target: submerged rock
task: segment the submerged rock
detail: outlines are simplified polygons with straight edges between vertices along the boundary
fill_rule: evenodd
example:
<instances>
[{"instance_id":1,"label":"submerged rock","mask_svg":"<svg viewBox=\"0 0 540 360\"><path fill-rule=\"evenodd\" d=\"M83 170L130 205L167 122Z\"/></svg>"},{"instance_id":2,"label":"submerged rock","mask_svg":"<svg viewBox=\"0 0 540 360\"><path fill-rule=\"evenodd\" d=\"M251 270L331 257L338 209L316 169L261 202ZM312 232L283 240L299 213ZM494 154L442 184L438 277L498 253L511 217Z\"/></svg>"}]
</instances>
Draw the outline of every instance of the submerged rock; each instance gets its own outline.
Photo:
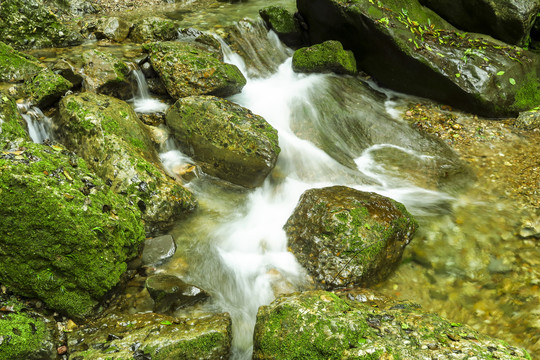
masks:
<instances>
[{"instance_id":1,"label":"submerged rock","mask_svg":"<svg viewBox=\"0 0 540 360\"><path fill-rule=\"evenodd\" d=\"M226 64L219 60L219 56L214 53L184 42L158 42L144 45L144 49L149 53L151 64L163 82L170 96L176 99L188 96L206 94L224 97L239 93L246 83L246 79L235 65Z\"/></svg>"},{"instance_id":2,"label":"submerged rock","mask_svg":"<svg viewBox=\"0 0 540 360\"><path fill-rule=\"evenodd\" d=\"M259 186L274 167L280 150L278 143L277 131L260 116L254 114L247 109L226 100L210 96L194 96L178 100L167 112L166 121L176 139L185 152L200 164L202 170L208 174L248 188Z\"/></svg>"},{"instance_id":3,"label":"submerged rock","mask_svg":"<svg viewBox=\"0 0 540 360\"><path fill-rule=\"evenodd\" d=\"M0 41L0 82L15 82L28 81L45 68L40 65L36 59L31 56L21 53L15 50L10 46Z\"/></svg>"},{"instance_id":4,"label":"submerged rock","mask_svg":"<svg viewBox=\"0 0 540 360\"><path fill-rule=\"evenodd\" d=\"M189 191L164 174L159 165L158 155L143 123L138 119L131 106L123 101L108 96L89 93L75 95L70 95L62 99L59 106L59 115L54 126L63 129L57 133L64 144L86 160L95 173L108 183L114 192L124 194L141 210L149 232L170 226L176 219L195 208L195 201Z\"/></svg>"},{"instance_id":5,"label":"submerged rock","mask_svg":"<svg viewBox=\"0 0 540 360\"><path fill-rule=\"evenodd\" d=\"M54 4L49 5L46 1L38 0L3 0L0 4L0 39L18 49L57 47L73 46L81 43L83 38L74 30L62 23L52 10L57 10Z\"/></svg>"},{"instance_id":6,"label":"submerged rock","mask_svg":"<svg viewBox=\"0 0 540 360\"><path fill-rule=\"evenodd\" d=\"M122 99L128 99L133 96L131 84L128 79L127 76L130 71L126 63L109 54L96 50L89 50L82 54L84 64L83 71L84 82L83 85L84 89L91 92L113 96Z\"/></svg>"},{"instance_id":7,"label":"submerged rock","mask_svg":"<svg viewBox=\"0 0 540 360\"><path fill-rule=\"evenodd\" d=\"M142 261L143 265L154 265L159 264L165 261L173 256L176 250L176 246L173 237L170 235L165 235L152 238L146 239L144 246L142 254Z\"/></svg>"},{"instance_id":8,"label":"submerged rock","mask_svg":"<svg viewBox=\"0 0 540 360\"><path fill-rule=\"evenodd\" d=\"M507 43L521 46L525 45L530 32L537 15L540 11L540 1L536 0L499 0L495 1L485 0L419 0L422 4L430 8L459 29L467 31L488 34Z\"/></svg>"},{"instance_id":9,"label":"submerged rock","mask_svg":"<svg viewBox=\"0 0 540 360\"><path fill-rule=\"evenodd\" d=\"M336 294L322 291L314 291L281 297L269 305L260 307L257 316L254 337L254 350L253 359L262 360L308 359L313 360L342 359L446 359L454 358L466 359L530 359L530 355L524 350L509 345L504 342L479 333L468 326L457 323L452 323L435 315L424 312L417 305L406 302L383 300L366 301L371 296L364 294L358 297L343 295L346 299L340 298ZM351 301L357 298L363 301Z\"/></svg>"},{"instance_id":10,"label":"submerged rock","mask_svg":"<svg viewBox=\"0 0 540 360\"><path fill-rule=\"evenodd\" d=\"M326 188L308 190L301 197L299 203L284 227L288 238L289 249L308 272L324 289L343 287L373 285L387 278L398 265L405 247L411 240L418 225L402 204L378 194L363 192L343 186L335 186Z\"/></svg>"},{"instance_id":11,"label":"submerged rock","mask_svg":"<svg viewBox=\"0 0 540 360\"><path fill-rule=\"evenodd\" d=\"M229 359L231 346L231 317L226 313L202 316L197 318L178 318L151 313L128 315L113 315L98 320L67 334L71 360L116 359L141 359L164 360L176 359L191 360L208 360Z\"/></svg>"},{"instance_id":12,"label":"submerged rock","mask_svg":"<svg viewBox=\"0 0 540 360\"><path fill-rule=\"evenodd\" d=\"M259 13L268 28L274 31L285 44L292 47L300 47L303 43L303 39L300 25L294 15L284 8L280 6L269 6L259 10Z\"/></svg>"},{"instance_id":13,"label":"submerged rock","mask_svg":"<svg viewBox=\"0 0 540 360\"><path fill-rule=\"evenodd\" d=\"M426 97L486 116L507 116L536 106L540 101L540 96L538 76L540 63L535 54L470 34L460 33L434 13L420 6L417 0L409 0L404 3L393 0L384 0L377 2L366 0L298 0L298 9L306 22L311 43L318 43L329 39L342 41L344 47L352 50L355 54L358 68L365 71L383 86L403 92Z\"/></svg>"},{"instance_id":14,"label":"submerged rock","mask_svg":"<svg viewBox=\"0 0 540 360\"><path fill-rule=\"evenodd\" d=\"M144 231L139 210L124 197L113 193L103 181L91 173L85 161L59 147L52 148L34 143L24 143L15 154L3 153L0 158L0 217L4 220L0 221L0 282L16 294L38 298L45 302L50 308L76 318L87 316L106 293L119 282L121 276L127 268L126 261L136 256L144 239Z\"/></svg>"},{"instance_id":15,"label":"submerged rock","mask_svg":"<svg viewBox=\"0 0 540 360\"><path fill-rule=\"evenodd\" d=\"M344 50L342 44L338 41L330 40L319 44L299 49L294 53L292 61L292 67L295 72L310 73L317 73L332 72L338 74L348 74L353 75L357 72L356 65L356 61L352 52L348 50Z\"/></svg>"},{"instance_id":16,"label":"submerged rock","mask_svg":"<svg viewBox=\"0 0 540 360\"><path fill-rule=\"evenodd\" d=\"M205 300L210 296L205 291L193 285L185 283L184 281L174 275L158 274L147 278L145 285L150 295L154 301L154 312L165 313L184 307L191 306Z\"/></svg>"},{"instance_id":17,"label":"submerged rock","mask_svg":"<svg viewBox=\"0 0 540 360\"><path fill-rule=\"evenodd\" d=\"M73 84L60 75L56 74L51 71L42 71L28 84L25 90L29 95L32 102L41 108L46 108L50 106L60 99L67 91L73 87Z\"/></svg>"}]
</instances>

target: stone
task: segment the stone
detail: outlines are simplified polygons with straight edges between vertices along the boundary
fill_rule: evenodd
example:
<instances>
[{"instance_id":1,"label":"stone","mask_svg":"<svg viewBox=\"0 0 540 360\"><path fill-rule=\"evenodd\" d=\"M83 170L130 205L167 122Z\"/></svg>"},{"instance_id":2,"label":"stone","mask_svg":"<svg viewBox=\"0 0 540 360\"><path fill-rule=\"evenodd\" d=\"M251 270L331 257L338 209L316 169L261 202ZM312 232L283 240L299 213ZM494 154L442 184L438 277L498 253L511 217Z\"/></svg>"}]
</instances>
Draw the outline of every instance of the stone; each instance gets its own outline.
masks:
<instances>
[{"instance_id":1,"label":"stone","mask_svg":"<svg viewBox=\"0 0 540 360\"><path fill-rule=\"evenodd\" d=\"M538 78L540 63L536 54L495 41L477 34L461 33L432 11L421 6L417 0L382 0L377 2L366 0L298 0L298 9L307 25L310 43L318 43L328 40L338 40L355 54L358 68L372 76L379 85L402 92L425 97L480 115L491 117L517 116L518 112L535 107L540 101L540 83Z\"/></svg>"},{"instance_id":2,"label":"stone","mask_svg":"<svg viewBox=\"0 0 540 360\"><path fill-rule=\"evenodd\" d=\"M83 71L84 82L82 87L87 91L113 96L120 99L129 99L133 97L133 93L131 84L127 76L130 71L127 65L124 61L120 60L109 54L96 50L87 50L82 55L84 64Z\"/></svg>"},{"instance_id":3,"label":"stone","mask_svg":"<svg viewBox=\"0 0 540 360\"><path fill-rule=\"evenodd\" d=\"M259 14L264 21L267 27L275 32L282 41L287 45L294 48L303 45L303 39L300 26L296 18L286 9L280 6L269 6L259 10Z\"/></svg>"},{"instance_id":4,"label":"stone","mask_svg":"<svg viewBox=\"0 0 540 360\"><path fill-rule=\"evenodd\" d=\"M73 88L80 88L83 81L83 77L80 73L78 69L74 66L74 64L67 60L61 59L53 65L52 70L63 77L67 80L73 84Z\"/></svg>"},{"instance_id":5,"label":"stone","mask_svg":"<svg viewBox=\"0 0 540 360\"><path fill-rule=\"evenodd\" d=\"M147 277L145 284L147 290L154 301L154 312L161 313L166 313L170 311L174 311L180 308L194 305L207 299L209 296L205 291L193 285L185 283L184 281L174 275L162 274Z\"/></svg>"},{"instance_id":6,"label":"stone","mask_svg":"<svg viewBox=\"0 0 540 360\"><path fill-rule=\"evenodd\" d=\"M106 39L118 42L124 41L127 38L131 28L131 24L120 18L112 16L107 16L109 17L104 17L98 20L96 29L94 32L97 39Z\"/></svg>"},{"instance_id":7,"label":"stone","mask_svg":"<svg viewBox=\"0 0 540 360\"><path fill-rule=\"evenodd\" d=\"M31 141L31 140L27 131L27 124L18 111L16 101L4 92L0 91L0 150L6 150L4 151L13 150L12 156L16 156L16 151L22 143Z\"/></svg>"},{"instance_id":8,"label":"stone","mask_svg":"<svg viewBox=\"0 0 540 360\"><path fill-rule=\"evenodd\" d=\"M169 259L173 256L176 250L176 246L173 237L170 235L163 235L154 238L150 238L145 241L143 250L142 255L142 261L143 265L153 265L160 264Z\"/></svg>"},{"instance_id":9,"label":"stone","mask_svg":"<svg viewBox=\"0 0 540 360\"><path fill-rule=\"evenodd\" d=\"M206 314L193 318L179 318L152 313L127 315L112 315L92 322L81 328L67 334L70 353L70 359L84 360L107 359L113 360L130 359L138 359L167 360L171 359L204 360L229 359L231 351L231 320L228 313L214 314Z\"/></svg>"},{"instance_id":10,"label":"stone","mask_svg":"<svg viewBox=\"0 0 540 360\"><path fill-rule=\"evenodd\" d=\"M171 41L177 39L178 35L178 30L180 27L180 22L174 20L152 16L153 17L148 17L136 22L129 36L132 41L139 43L143 43L153 41Z\"/></svg>"},{"instance_id":11,"label":"stone","mask_svg":"<svg viewBox=\"0 0 540 360\"><path fill-rule=\"evenodd\" d=\"M0 41L0 82L16 82L29 81L41 71L45 68L38 63L37 59L33 58L33 57L22 53L15 50L10 46Z\"/></svg>"},{"instance_id":12,"label":"stone","mask_svg":"<svg viewBox=\"0 0 540 360\"><path fill-rule=\"evenodd\" d=\"M519 129L526 130L532 130L540 128L540 107L527 111L521 112L515 122L514 127Z\"/></svg>"},{"instance_id":13,"label":"stone","mask_svg":"<svg viewBox=\"0 0 540 360\"><path fill-rule=\"evenodd\" d=\"M51 106L56 102L69 90L73 87L73 84L60 75L57 74L49 70L39 73L26 87L26 91L29 95L32 102L33 103L40 108L44 109Z\"/></svg>"},{"instance_id":14,"label":"stone","mask_svg":"<svg viewBox=\"0 0 540 360\"><path fill-rule=\"evenodd\" d=\"M140 218L140 210L123 196L113 193L105 183L91 172L85 161L59 146L52 147L31 143L23 143L16 154L2 153L0 160L0 214L3 220L0 224L0 231L3 235L0 241L0 282L17 295L41 299L51 309L74 318L82 318L91 314L94 308L108 291L117 284L127 267L126 262L138 255L144 238L144 228Z\"/></svg>"},{"instance_id":15,"label":"stone","mask_svg":"<svg viewBox=\"0 0 540 360\"><path fill-rule=\"evenodd\" d=\"M378 296L372 296L369 291L358 295L353 292L336 294L322 291L313 291L282 296L269 305L259 308L255 330L253 360L264 360L306 359L315 360L340 359L445 359L453 358L484 359L495 358L508 360L513 359L531 359L530 355L523 349L512 346L501 340L484 335L463 324L450 322L436 315L425 312L418 305L408 302L385 299Z\"/></svg>"},{"instance_id":16,"label":"stone","mask_svg":"<svg viewBox=\"0 0 540 360\"><path fill-rule=\"evenodd\" d=\"M421 4L428 7L458 28L465 31L488 34L509 44L521 46L525 45L536 17L540 10L540 0L499 0L495 1L487 0L420 0Z\"/></svg>"},{"instance_id":17,"label":"stone","mask_svg":"<svg viewBox=\"0 0 540 360\"><path fill-rule=\"evenodd\" d=\"M166 122L184 152L198 163L203 171L210 175L215 176L235 184L250 188L260 186L266 177L274 167L280 150L278 143L277 131L260 116L254 114L249 110L224 99L210 96L193 96L178 100L166 113Z\"/></svg>"},{"instance_id":18,"label":"stone","mask_svg":"<svg viewBox=\"0 0 540 360\"><path fill-rule=\"evenodd\" d=\"M292 67L295 72L308 73L327 73L332 72L338 74L344 74L353 75L357 72L356 65L356 61L352 52L348 50L344 50L341 42L330 40L319 44L299 49L295 51L292 61Z\"/></svg>"},{"instance_id":19,"label":"stone","mask_svg":"<svg viewBox=\"0 0 540 360\"><path fill-rule=\"evenodd\" d=\"M54 119L56 128L62 128L57 133L61 142L84 159L100 178L107 182L115 193L125 194L141 211L148 233L166 229L176 220L193 210L196 206L196 202L190 192L165 174L161 167L157 152L144 124L140 121L130 105L119 99L87 92L75 95L68 95L61 100L59 106L59 116Z\"/></svg>"},{"instance_id":20,"label":"stone","mask_svg":"<svg viewBox=\"0 0 540 360\"><path fill-rule=\"evenodd\" d=\"M152 66L161 79L170 96L174 99L195 95L207 94L224 97L239 93L246 83L246 79L235 65L226 64L219 60L219 56L214 53L184 42L158 42L144 45L144 49L148 52Z\"/></svg>"},{"instance_id":21,"label":"stone","mask_svg":"<svg viewBox=\"0 0 540 360\"><path fill-rule=\"evenodd\" d=\"M325 188L308 190L302 195L296 208L284 227L287 234L289 250L293 253L299 262L322 288L327 289L357 286L369 286L385 280L399 264L405 247L411 240L418 225L402 204L375 193L364 192L343 186L335 186Z\"/></svg>"}]
</instances>

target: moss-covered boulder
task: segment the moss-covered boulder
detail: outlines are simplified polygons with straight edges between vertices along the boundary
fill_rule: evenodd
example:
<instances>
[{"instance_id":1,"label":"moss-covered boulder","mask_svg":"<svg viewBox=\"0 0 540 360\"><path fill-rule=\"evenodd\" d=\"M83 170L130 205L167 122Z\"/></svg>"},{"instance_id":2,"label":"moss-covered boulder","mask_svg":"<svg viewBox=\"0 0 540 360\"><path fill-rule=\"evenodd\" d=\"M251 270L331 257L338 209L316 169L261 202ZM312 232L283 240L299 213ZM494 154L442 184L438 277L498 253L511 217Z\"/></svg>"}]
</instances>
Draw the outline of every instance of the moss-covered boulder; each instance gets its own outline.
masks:
<instances>
[{"instance_id":1,"label":"moss-covered boulder","mask_svg":"<svg viewBox=\"0 0 540 360\"><path fill-rule=\"evenodd\" d=\"M289 46L294 47L300 47L303 43L303 38L300 25L296 18L289 11L282 7L273 5L274 6L269 6L259 10L259 14L264 21L267 27L275 32L282 41Z\"/></svg>"},{"instance_id":2,"label":"moss-covered boulder","mask_svg":"<svg viewBox=\"0 0 540 360\"><path fill-rule=\"evenodd\" d=\"M15 50L10 46L0 41L0 82L18 82L31 80L37 74L45 68L40 65L36 59L31 56L21 53Z\"/></svg>"},{"instance_id":3,"label":"moss-covered boulder","mask_svg":"<svg viewBox=\"0 0 540 360\"><path fill-rule=\"evenodd\" d=\"M85 90L92 92L113 96L122 99L128 99L133 96L132 87L130 82L127 76L130 71L126 63L110 54L102 52L98 50L88 50L81 55L84 63L83 70L83 75L84 79L83 86Z\"/></svg>"},{"instance_id":4,"label":"moss-covered boulder","mask_svg":"<svg viewBox=\"0 0 540 360\"><path fill-rule=\"evenodd\" d=\"M532 130L540 127L540 107L535 108L529 111L521 112L515 122L514 127L525 130Z\"/></svg>"},{"instance_id":5,"label":"moss-covered boulder","mask_svg":"<svg viewBox=\"0 0 540 360\"><path fill-rule=\"evenodd\" d=\"M163 82L170 96L176 99L189 96L205 94L226 97L240 92L247 81L238 68L234 65L223 63L215 53L204 50L194 45L183 42L158 42L144 45L144 49L148 52L152 66Z\"/></svg>"},{"instance_id":6,"label":"moss-covered boulder","mask_svg":"<svg viewBox=\"0 0 540 360\"><path fill-rule=\"evenodd\" d=\"M355 294L344 294L348 299L342 298L333 293L321 291L315 291L281 297L268 306L259 307L254 337L254 360L268 360L303 359L318 360L339 359L372 360L395 359L449 359L453 358L474 359L502 359L506 360L531 359L530 355L523 349L511 346L504 342L479 333L468 326L447 321L434 314L425 313L417 305L406 302L385 300L370 292Z\"/></svg>"},{"instance_id":7,"label":"moss-covered boulder","mask_svg":"<svg viewBox=\"0 0 540 360\"><path fill-rule=\"evenodd\" d=\"M308 190L302 195L296 208L284 227L287 234L289 248L301 265L305 267L310 275L325 289L355 286L367 286L380 282L389 276L398 265L405 247L411 240L418 225L402 204L377 194L364 192L343 186L334 186L325 188Z\"/></svg>"},{"instance_id":8,"label":"moss-covered boulder","mask_svg":"<svg viewBox=\"0 0 540 360\"><path fill-rule=\"evenodd\" d=\"M458 28L467 31L488 34L507 43L522 46L526 44L529 35L537 14L540 10L540 0L496 0L498 1L487 0L420 0L421 3L434 11Z\"/></svg>"},{"instance_id":9,"label":"moss-covered boulder","mask_svg":"<svg viewBox=\"0 0 540 360\"><path fill-rule=\"evenodd\" d=\"M144 230L140 218L140 210L124 197L114 194L103 181L91 173L84 160L58 147L52 148L32 143L27 143L15 153L7 152L0 154L0 216L3 220L0 224L0 282L18 295L40 298L51 308L70 316L79 318L88 315L103 296L117 283L127 267L126 261L136 256L144 239Z\"/></svg>"},{"instance_id":10,"label":"moss-covered boulder","mask_svg":"<svg viewBox=\"0 0 540 360\"><path fill-rule=\"evenodd\" d=\"M73 29L65 25L54 13L57 9L53 6L49 6L48 2L41 0L3 0L0 4L0 39L18 49L73 46L82 42L81 36Z\"/></svg>"},{"instance_id":11,"label":"moss-covered boulder","mask_svg":"<svg viewBox=\"0 0 540 360\"><path fill-rule=\"evenodd\" d=\"M97 39L106 39L111 40L116 42L120 42L126 39L130 32L132 24L129 23L121 18L114 16L106 16L98 19L95 25L96 27L94 33Z\"/></svg>"},{"instance_id":12,"label":"moss-covered boulder","mask_svg":"<svg viewBox=\"0 0 540 360\"><path fill-rule=\"evenodd\" d=\"M62 97L67 91L73 87L73 84L63 77L49 70L41 72L28 83L25 90L29 95L32 102L40 108L46 108L52 105Z\"/></svg>"},{"instance_id":13,"label":"moss-covered boulder","mask_svg":"<svg viewBox=\"0 0 540 360\"><path fill-rule=\"evenodd\" d=\"M70 350L70 359L79 360L93 360L97 359L120 360L134 360L141 359L164 360L176 359L195 360L209 360L228 359L230 355L231 343L231 319L228 313L202 316L197 318L178 318L152 313L127 315L120 316L114 315L95 321L68 334L68 346Z\"/></svg>"},{"instance_id":14,"label":"moss-covered boulder","mask_svg":"<svg viewBox=\"0 0 540 360\"><path fill-rule=\"evenodd\" d=\"M20 114L17 108L15 101L5 93L0 91L0 150L16 150L22 142L30 141L30 138L26 130L27 124Z\"/></svg>"},{"instance_id":15,"label":"moss-covered boulder","mask_svg":"<svg viewBox=\"0 0 540 360\"><path fill-rule=\"evenodd\" d=\"M179 144L188 155L198 162L204 172L208 174L248 188L259 186L274 167L280 150L278 143L277 131L260 116L254 114L249 110L227 100L209 96L193 96L178 100L166 113L166 122Z\"/></svg>"},{"instance_id":16,"label":"moss-covered boulder","mask_svg":"<svg viewBox=\"0 0 540 360\"><path fill-rule=\"evenodd\" d=\"M319 44L299 49L295 51L292 61L292 67L295 72L308 73L319 73L332 72L338 74L346 74L353 75L357 72L356 65L356 61L352 52L348 50L344 50L342 44L338 41L330 40Z\"/></svg>"},{"instance_id":17,"label":"moss-covered boulder","mask_svg":"<svg viewBox=\"0 0 540 360\"><path fill-rule=\"evenodd\" d=\"M91 93L83 93L76 95L70 95L62 99L59 105L59 117L55 120L59 139L69 148L85 159L98 176L109 183L113 192L125 194L141 210L149 232L169 226L177 219L195 207L195 202L190 192L170 178L161 170L157 153L144 125L137 117L130 105L125 102L108 96Z\"/></svg>"},{"instance_id":18,"label":"moss-covered boulder","mask_svg":"<svg viewBox=\"0 0 540 360\"><path fill-rule=\"evenodd\" d=\"M139 43L143 43L153 41L171 41L177 39L178 35L178 30L180 27L180 22L173 20L155 16L142 19L136 22L129 36L132 41Z\"/></svg>"},{"instance_id":19,"label":"moss-covered boulder","mask_svg":"<svg viewBox=\"0 0 540 360\"><path fill-rule=\"evenodd\" d=\"M23 304L13 299L7 299L0 302L1 307L4 309L0 320L0 335L2 339L0 346L0 359L18 359L33 360L56 359L57 354L54 339L52 334L54 324L51 320L24 308Z\"/></svg>"},{"instance_id":20,"label":"moss-covered boulder","mask_svg":"<svg viewBox=\"0 0 540 360\"><path fill-rule=\"evenodd\" d=\"M307 24L311 43L319 43L328 40L340 40L345 48L352 50L355 54L358 68L370 74L380 85L403 92L426 97L469 111L488 116L508 116L537 106L540 94L538 77L540 62L535 54L473 34L461 33L430 10L421 6L417 0L383 0L379 1L361 0L298 0L298 9Z\"/></svg>"}]
</instances>

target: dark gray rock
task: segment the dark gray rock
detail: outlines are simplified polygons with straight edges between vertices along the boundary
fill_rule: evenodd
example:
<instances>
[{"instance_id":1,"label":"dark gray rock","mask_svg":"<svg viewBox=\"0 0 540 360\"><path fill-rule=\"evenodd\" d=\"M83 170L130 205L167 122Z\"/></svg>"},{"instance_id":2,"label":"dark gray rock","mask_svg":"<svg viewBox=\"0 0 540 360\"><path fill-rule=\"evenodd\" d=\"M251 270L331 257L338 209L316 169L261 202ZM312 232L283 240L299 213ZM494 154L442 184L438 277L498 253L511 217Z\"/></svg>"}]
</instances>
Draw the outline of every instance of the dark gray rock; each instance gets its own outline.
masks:
<instances>
[{"instance_id":1,"label":"dark gray rock","mask_svg":"<svg viewBox=\"0 0 540 360\"><path fill-rule=\"evenodd\" d=\"M143 265L152 265L159 264L167 260L173 256L176 250L176 246L173 237L170 235L164 235L153 238L150 238L145 241L143 250L142 255L142 261Z\"/></svg>"},{"instance_id":2,"label":"dark gray rock","mask_svg":"<svg viewBox=\"0 0 540 360\"><path fill-rule=\"evenodd\" d=\"M145 285L150 295L154 301L154 311L160 313L166 313L181 308L194 305L207 299L209 296L205 291L193 285L185 283L184 281L174 275L158 274L147 278Z\"/></svg>"},{"instance_id":3,"label":"dark gray rock","mask_svg":"<svg viewBox=\"0 0 540 360\"><path fill-rule=\"evenodd\" d=\"M540 108L536 108L529 111L521 112L515 122L514 127L525 130L532 130L540 127Z\"/></svg>"}]
</instances>

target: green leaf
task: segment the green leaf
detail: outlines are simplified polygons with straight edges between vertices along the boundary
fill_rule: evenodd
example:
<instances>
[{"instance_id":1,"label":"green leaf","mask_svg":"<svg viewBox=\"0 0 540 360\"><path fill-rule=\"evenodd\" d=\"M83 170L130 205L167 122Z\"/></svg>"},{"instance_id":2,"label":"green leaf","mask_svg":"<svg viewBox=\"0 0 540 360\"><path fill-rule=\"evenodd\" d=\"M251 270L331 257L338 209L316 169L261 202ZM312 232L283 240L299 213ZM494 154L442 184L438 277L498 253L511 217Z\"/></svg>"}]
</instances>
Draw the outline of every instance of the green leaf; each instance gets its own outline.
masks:
<instances>
[{"instance_id":1,"label":"green leaf","mask_svg":"<svg viewBox=\"0 0 540 360\"><path fill-rule=\"evenodd\" d=\"M452 327L460 327L463 325L460 323L454 323L454 322L450 324Z\"/></svg>"},{"instance_id":2,"label":"green leaf","mask_svg":"<svg viewBox=\"0 0 540 360\"><path fill-rule=\"evenodd\" d=\"M456 78L458 78L462 75L459 73L457 73L455 74Z\"/></svg>"},{"instance_id":3,"label":"green leaf","mask_svg":"<svg viewBox=\"0 0 540 360\"><path fill-rule=\"evenodd\" d=\"M514 78L509 78L509 83L512 85L516 85L516 82Z\"/></svg>"},{"instance_id":4,"label":"green leaf","mask_svg":"<svg viewBox=\"0 0 540 360\"><path fill-rule=\"evenodd\" d=\"M160 324L165 325L172 325L172 322L168 321L169 320L164 320L163 322L162 320Z\"/></svg>"},{"instance_id":5,"label":"green leaf","mask_svg":"<svg viewBox=\"0 0 540 360\"><path fill-rule=\"evenodd\" d=\"M498 76L501 76L505 74L505 71L499 71L499 73L498 71L496 75Z\"/></svg>"}]
</instances>

